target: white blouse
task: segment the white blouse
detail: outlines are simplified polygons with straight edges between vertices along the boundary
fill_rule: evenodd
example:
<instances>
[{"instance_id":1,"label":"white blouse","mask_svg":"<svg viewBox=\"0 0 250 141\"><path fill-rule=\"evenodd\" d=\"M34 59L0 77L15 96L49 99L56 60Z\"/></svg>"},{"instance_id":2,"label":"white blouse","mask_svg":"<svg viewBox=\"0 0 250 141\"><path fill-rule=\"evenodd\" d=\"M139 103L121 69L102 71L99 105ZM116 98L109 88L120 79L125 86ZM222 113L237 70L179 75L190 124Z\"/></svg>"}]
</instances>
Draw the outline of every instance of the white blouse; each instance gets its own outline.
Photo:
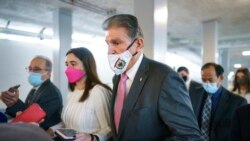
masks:
<instances>
[{"instance_id":1,"label":"white blouse","mask_svg":"<svg viewBox=\"0 0 250 141\"><path fill-rule=\"evenodd\" d=\"M239 91L237 90L235 91L234 92L234 93L239 95L245 98L246 99L248 104L250 104L250 93L246 93L246 92L239 93Z\"/></svg>"},{"instance_id":2,"label":"white blouse","mask_svg":"<svg viewBox=\"0 0 250 141\"><path fill-rule=\"evenodd\" d=\"M100 140L100 141L104 141L108 139L111 135L110 120L110 114L109 112L110 108L111 92L102 86L100 85L96 85L90 90L89 97L83 102L79 102L79 100L82 95L84 91L85 90L80 90L76 89L72 92L70 92L67 96L67 100L62 112L62 120L65 126L65 128L70 128L74 129L78 132L81 132L94 134L98 136Z\"/></svg>"}]
</instances>

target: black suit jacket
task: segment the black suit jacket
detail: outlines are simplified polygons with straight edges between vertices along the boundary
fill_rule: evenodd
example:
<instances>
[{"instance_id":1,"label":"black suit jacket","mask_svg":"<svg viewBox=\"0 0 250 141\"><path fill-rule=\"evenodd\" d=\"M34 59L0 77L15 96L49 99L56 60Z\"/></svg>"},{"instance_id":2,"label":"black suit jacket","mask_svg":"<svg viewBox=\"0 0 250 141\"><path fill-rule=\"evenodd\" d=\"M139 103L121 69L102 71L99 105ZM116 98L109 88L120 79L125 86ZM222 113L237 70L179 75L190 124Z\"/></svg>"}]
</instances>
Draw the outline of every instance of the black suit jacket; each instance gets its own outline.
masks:
<instances>
[{"instance_id":1,"label":"black suit jacket","mask_svg":"<svg viewBox=\"0 0 250 141\"><path fill-rule=\"evenodd\" d=\"M234 119L233 117L232 123L230 135L229 141L250 141L250 109L250 104L247 105L242 107L236 110L235 114L234 115Z\"/></svg>"},{"instance_id":2,"label":"black suit jacket","mask_svg":"<svg viewBox=\"0 0 250 141\"><path fill-rule=\"evenodd\" d=\"M198 91L196 90L202 88L202 84L199 83L193 80L190 81L189 90L189 94L191 93L195 93Z\"/></svg>"},{"instance_id":3,"label":"black suit jacket","mask_svg":"<svg viewBox=\"0 0 250 141\"><path fill-rule=\"evenodd\" d=\"M219 101L218 102L215 111L212 116L213 117L210 126L211 124L210 131L210 141L227 141L229 136L230 127L234 111L238 108L242 106L247 104L247 100L230 92L224 88L222 88L222 90ZM194 109L194 111L198 120L199 126L201 126L199 119L204 105L204 100L206 99L207 95L207 94L203 88L200 88L196 90L198 91L190 94L191 101Z\"/></svg>"},{"instance_id":4,"label":"black suit jacket","mask_svg":"<svg viewBox=\"0 0 250 141\"><path fill-rule=\"evenodd\" d=\"M41 127L46 130L50 127L60 122L61 122L61 113L63 105L62 102L62 97L60 91L49 79L44 82L43 83L34 94L34 96L32 100L32 103L38 103L41 107L46 113L45 121L40 124ZM16 115L16 112L25 110L28 106L28 104L23 102L19 99L17 103L11 107L9 107L6 109L6 113L13 117L17 116ZM31 95L31 91L27 97L27 98Z\"/></svg>"},{"instance_id":5,"label":"black suit jacket","mask_svg":"<svg viewBox=\"0 0 250 141\"><path fill-rule=\"evenodd\" d=\"M113 81L114 85L113 92L111 116L112 119L111 126L113 134L113 139L116 141L144 141L183 140L193 140L191 141L200 140L200 132L198 126L186 88L183 81L176 72L169 67L165 65L143 57L143 59L136 74L131 87L124 104L121 116L118 133L116 132L114 124L114 104L120 76L114 76Z\"/></svg>"}]
</instances>

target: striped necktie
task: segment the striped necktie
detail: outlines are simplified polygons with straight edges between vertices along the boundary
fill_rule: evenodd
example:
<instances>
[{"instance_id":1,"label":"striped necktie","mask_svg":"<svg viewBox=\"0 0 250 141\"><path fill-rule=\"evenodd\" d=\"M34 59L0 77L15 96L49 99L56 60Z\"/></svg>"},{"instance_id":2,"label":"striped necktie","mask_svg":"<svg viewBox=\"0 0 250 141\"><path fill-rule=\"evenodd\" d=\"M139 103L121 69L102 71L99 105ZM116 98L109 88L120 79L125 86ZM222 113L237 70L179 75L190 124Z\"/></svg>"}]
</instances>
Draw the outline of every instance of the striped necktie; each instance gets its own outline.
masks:
<instances>
[{"instance_id":1,"label":"striped necktie","mask_svg":"<svg viewBox=\"0 0 250 141\"><path fill-rule=\"evenodd\" d=\"M34 97L36 90L37 89L31 89L30 93L29 93L27 98L25 102L25 104L29 105L28 106L32 104L33 102Z\"/></svg>"},{"instance_id":2,"label":"striped necktie","mask_svg":"<svg viewBox=\"0 0 250 141\"><path fill-rule=\"evenodd\" d=\"M201 122L202 120L201 127L201 132L203 140L204 141L209 141L209 134L210 124L211 116L212 104L211 95L208 95L203 108L202 113L202 117Z\"/></svg>"}]
</instances>

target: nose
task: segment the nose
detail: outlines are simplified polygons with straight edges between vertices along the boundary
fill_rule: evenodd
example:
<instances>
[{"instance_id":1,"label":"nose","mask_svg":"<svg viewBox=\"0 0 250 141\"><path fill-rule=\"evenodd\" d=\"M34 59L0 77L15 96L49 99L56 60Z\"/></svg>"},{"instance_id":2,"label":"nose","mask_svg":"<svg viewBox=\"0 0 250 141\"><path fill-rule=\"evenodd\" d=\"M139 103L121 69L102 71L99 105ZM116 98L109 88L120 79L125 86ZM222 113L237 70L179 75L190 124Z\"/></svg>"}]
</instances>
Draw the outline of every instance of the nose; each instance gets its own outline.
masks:
<instances>
[{"instance_id":1,"label":"nose","mask_svg":"<svg viewBox=\"0 0 250 141\"><path fill-rule=\"evenodd\" d=\"M115 52L115 51L114 47L113 47L109 45L108 46L108 54L114 54Z\"/></svg>"}]
</instances>

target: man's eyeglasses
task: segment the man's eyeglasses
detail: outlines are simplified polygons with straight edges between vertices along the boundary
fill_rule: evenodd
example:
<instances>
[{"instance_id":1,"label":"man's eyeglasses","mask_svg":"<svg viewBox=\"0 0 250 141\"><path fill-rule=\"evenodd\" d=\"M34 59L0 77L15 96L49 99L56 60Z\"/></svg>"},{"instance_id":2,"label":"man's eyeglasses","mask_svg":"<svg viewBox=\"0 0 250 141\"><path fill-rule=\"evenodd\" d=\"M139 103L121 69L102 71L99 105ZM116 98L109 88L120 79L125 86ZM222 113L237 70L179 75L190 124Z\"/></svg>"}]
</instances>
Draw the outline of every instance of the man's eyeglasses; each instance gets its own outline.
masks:
<instances>
[{"instance_id":1,"label":"man's eyeglasses","mask_svg":"<svg viewBox=\"0 0 250 141\"><path fill-rule=\"evenodd\" d=\"M25 69L29 72L39 72L43 70L48 71L48 69L47 68L33 67L34 68L30 67L26 67Z\"/></svg>"}]
</instances>

